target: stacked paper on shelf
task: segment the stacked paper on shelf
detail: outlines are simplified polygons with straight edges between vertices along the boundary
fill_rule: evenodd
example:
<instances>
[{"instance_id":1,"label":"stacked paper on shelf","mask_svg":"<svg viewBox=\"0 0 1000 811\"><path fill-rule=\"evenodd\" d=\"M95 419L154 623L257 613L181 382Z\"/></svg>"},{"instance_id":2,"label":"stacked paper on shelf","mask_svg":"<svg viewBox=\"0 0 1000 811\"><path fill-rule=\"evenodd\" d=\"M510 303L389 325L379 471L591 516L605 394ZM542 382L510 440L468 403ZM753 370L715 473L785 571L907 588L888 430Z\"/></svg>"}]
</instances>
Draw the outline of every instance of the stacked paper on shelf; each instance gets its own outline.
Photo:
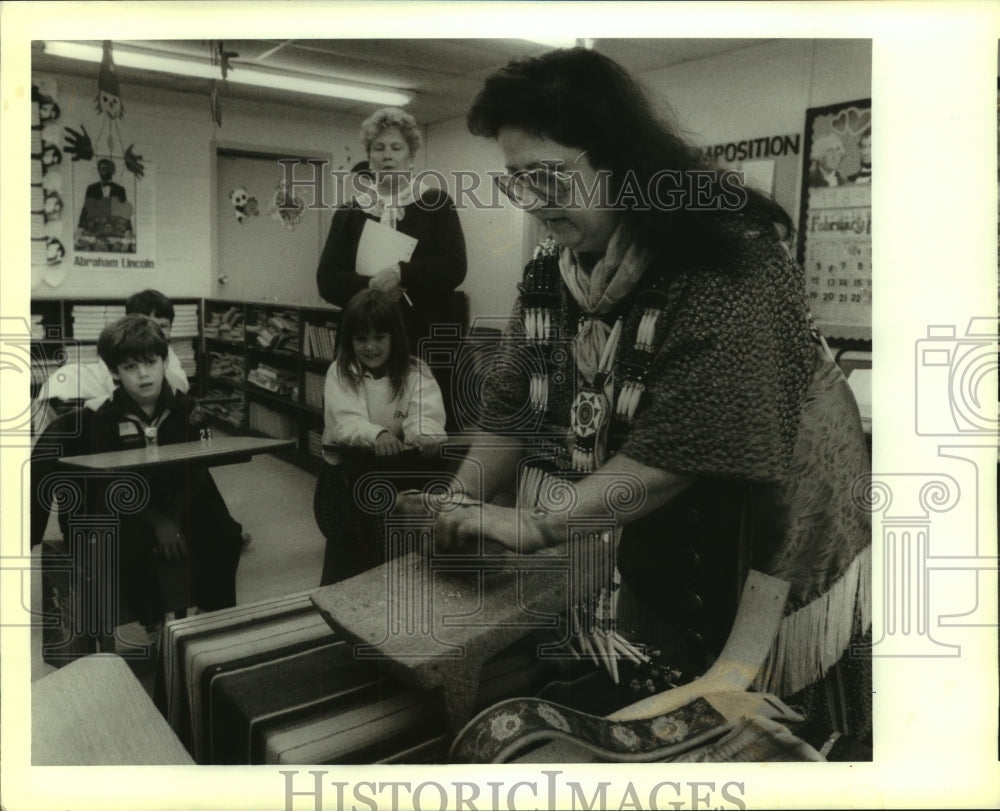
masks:
<instances>
[{"instance_id":1,"label":"stacked paper on shelf","mask_svg":"<svg viewBox=\"0 0 1000 811\"><path fill-rule=\"evenodd\" d=\"M67 364L74 363L90 364L98 362L97 345L85 345L67 344L64 349Z\"/></svg>"},{"instance_id":2,"label":"stacked paper on shelf","mask_svg":"<svg viewBox=\"0 0 1000 811\"><path fill-rule=\"evenodd\" d=\"M181 340L179 341L171 340L171 346L179 361L183 370L188 377L195 376L197 369L197 360L194 347L190 340Z\"/></svg>"},{"instance_id":3,"label":"stacked paper on shelf","mask_svg":"<svg viewBox=\"0 0 1000 811\"><path fill-rule=\"evenodd\" d=\"M196 304L178 304L174 306L175 312L175 316L172 325L171 334L172 338L190 338L197 337L198 333L198 309Z\"/></svg>"},{"instance_id":4,"label":"stacked paper on shelf","mask_svg":"<svg viewBox=\"0 0 1000 811\"><path fill-rule=\"evenodd\" d=\"M77 304L72 306L71 317L73 325L73 337L82 340L96 340L99 336L102 329L108 324L125 317L125 305L83 305Z\"/></svg>"}]
</instances>

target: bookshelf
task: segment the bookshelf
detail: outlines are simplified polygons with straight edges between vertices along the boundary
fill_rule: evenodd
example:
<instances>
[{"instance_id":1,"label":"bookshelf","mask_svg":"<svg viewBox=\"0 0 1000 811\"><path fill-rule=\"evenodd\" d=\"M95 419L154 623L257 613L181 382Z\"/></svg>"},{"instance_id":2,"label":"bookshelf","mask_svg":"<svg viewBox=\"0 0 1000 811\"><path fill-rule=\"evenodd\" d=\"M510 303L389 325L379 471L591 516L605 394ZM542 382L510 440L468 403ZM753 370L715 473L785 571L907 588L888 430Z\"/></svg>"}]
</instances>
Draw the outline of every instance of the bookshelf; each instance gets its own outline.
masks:
<instances>
[{"instance_id":1,"label":"bookshelf","mask_svg":"<svg viewBox=\"0 0 1000 811\"><path fill-rule=\"evenodd\" d=\"M201 368L205 370L205 399L225 402L205 405L205 409L229 431L296 440L296 448L290 460L315 471L319 467L323 424L323 382L334 352L340 309L335 307L311 307L273 302L257 302L205 298L203 305Z\"/></svg>"},{"instance_id":2,"label":"bookshelf","mask_svg":"<svg viewBox=\"0 0 1000 811\"><path fill-rule=\"evenodd\" d=\"M35 398L42 386L54 371L68 363L97 363L97 340L104 325L125 316L125 298L68 298L64 299L31 299L31 397ZM201 300L196 298L171 298L175 312L170 342L192 384L191 391L196 395L201 393L199 358Z\"/></svg>"}]
</instances>

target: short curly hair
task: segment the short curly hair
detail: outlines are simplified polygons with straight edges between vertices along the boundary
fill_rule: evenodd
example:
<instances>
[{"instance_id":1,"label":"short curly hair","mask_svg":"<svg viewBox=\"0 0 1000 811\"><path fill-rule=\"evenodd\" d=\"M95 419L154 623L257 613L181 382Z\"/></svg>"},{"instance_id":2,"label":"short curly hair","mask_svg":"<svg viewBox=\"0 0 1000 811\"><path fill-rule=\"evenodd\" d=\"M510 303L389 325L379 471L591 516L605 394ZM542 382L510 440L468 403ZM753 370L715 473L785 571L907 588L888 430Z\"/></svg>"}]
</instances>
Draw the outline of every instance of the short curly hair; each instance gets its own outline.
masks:
<instances>
[{"instance_id":1,"label":"short curly hair","mask_svg":"<svg viewBox=\"0 0 1000 811\"><path fill-rule=\"evenodd\" d=\"M362 123L361 130L361 136L366 155L370 150L372 142L386 129L394 127L399 129L411 152L414 156L422 145L422 136L415 118L404 110L393 107L386 107L375 112Z\"/></svg>"},{"instance_id":2,"label":"short curly hair","mask_svg":"<svg viewBox=\"0 0 1000 811\"><path fill-rule=\"evenodd\" d=\"M145 314L130 314L105 326L99 336L97 346L98 356L112 372L117 372L118 367L129 360L151 360L156 357L166 360L168 353L168 344L160 327Z\"/></svg>"}]
</instances>

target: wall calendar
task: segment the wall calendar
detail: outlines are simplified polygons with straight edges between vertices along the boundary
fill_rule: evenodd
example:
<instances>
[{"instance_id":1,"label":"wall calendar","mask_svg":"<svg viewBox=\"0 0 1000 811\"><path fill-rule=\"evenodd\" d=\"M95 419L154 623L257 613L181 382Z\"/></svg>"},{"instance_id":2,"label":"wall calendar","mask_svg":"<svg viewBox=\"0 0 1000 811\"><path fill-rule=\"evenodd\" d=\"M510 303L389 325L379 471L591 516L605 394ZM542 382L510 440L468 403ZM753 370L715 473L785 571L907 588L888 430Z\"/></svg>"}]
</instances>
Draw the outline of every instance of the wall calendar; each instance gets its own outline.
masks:
<instances>
[{"instance_id":1,"label":"wall calendar","mask_svg":"<svg viewBox=\"0 0 1000 811\"><path fill-rule=\"evenodd\" d=\"M806 111L806 142L798 244L798 259L804 270L807 303L820 329L829 337L870 341L873 285L871 257L871 185L872 181L870 101L857 101Z\"/></svg>"}]
</instances>

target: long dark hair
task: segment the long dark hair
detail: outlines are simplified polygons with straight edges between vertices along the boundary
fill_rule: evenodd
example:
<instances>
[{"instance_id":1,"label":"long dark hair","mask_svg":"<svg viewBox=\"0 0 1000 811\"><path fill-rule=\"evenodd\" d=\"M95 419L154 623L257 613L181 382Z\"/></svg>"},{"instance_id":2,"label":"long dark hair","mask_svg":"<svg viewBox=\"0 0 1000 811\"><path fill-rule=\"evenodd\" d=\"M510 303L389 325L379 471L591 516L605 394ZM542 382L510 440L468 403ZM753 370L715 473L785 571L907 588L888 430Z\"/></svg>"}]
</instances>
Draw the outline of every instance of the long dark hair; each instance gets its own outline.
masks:
<instances>
[{"instance_id":1,"label":"long dark hair","mask_svg":"<svg viewBox=\"0 0 1000 811\"><path fill-rule=\"evenodd\" d=\"M373 332L382 332L390 334L390 347L387 371L394 396L400 396L405 389L406 379L412 365L402 312L390 295L380 290L369 288L354 295L348 302L343 311L338 332L337 368L343 378L357 391L361 384L364 368L355 355L353 342L355 338Z\"/></svg>"},{"instance_id":2,"label":"long dark hair","mask_svg":"<svg viewBox=\"0 0 1000 811\"><path fill-rule=\"evenodd\" d=\"M589 49L575 48L552 51L541 56L513 61L488 78L467 115L467 126L473 135L495 138L503 127L512 127L586 152L592 167L611 172L609 188L617 196L624 178L633 177L644 190L667 170L682 172L715 170L700 150L690 146L654 108L645 90L624 68L609 58ZM622 211L634 240L654 256L675 258L688 264L705 265L725 260L736 246L732 211L692 210L686 206L667 211L662 205L626 207ZM791 231L791 218L775 201L751 188L743 187L745 197L738 214L770 229L775 223ZM705 185L707 194L720 194L719 171L711 171L702 177L715 185Z\"/></svg>"}]
</instances>

